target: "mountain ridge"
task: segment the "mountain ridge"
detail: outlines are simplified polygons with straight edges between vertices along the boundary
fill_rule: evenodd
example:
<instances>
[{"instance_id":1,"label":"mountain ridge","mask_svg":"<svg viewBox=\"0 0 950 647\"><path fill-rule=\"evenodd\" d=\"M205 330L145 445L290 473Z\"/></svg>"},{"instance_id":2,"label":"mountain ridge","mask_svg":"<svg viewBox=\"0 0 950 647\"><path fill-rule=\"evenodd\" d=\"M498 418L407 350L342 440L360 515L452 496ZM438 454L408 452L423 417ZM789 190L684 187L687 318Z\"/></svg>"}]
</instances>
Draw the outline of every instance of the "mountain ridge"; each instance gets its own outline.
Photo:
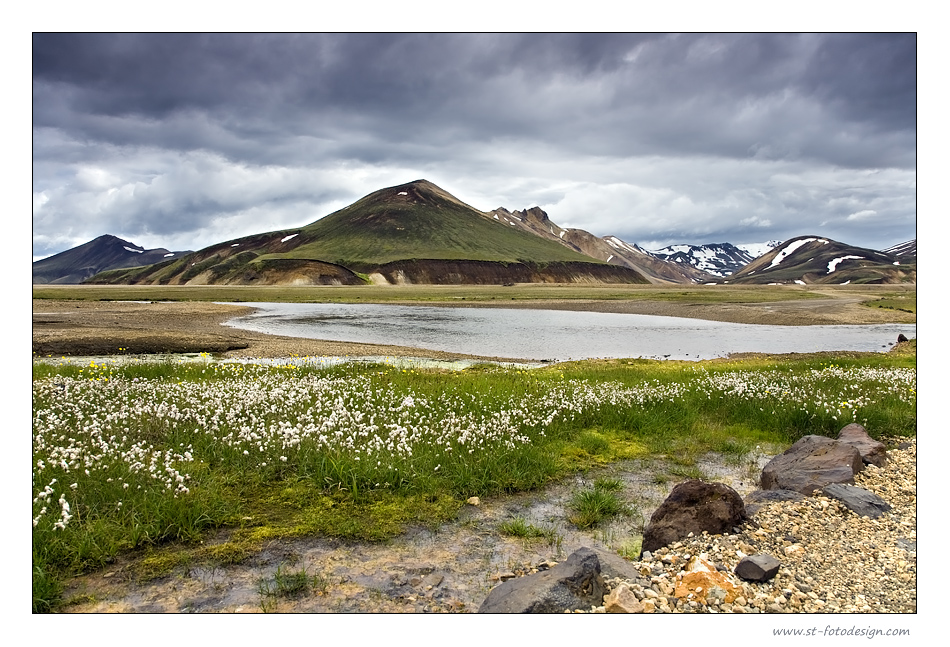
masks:
<instances>
[{"instance_id":1,"label":"mountain ridge","mask_svg":"<svg viewBox=\"0 0 950 647\"><path fill-rule=\"evenodd\" d=\"M374 191L348 206L301 227L247 236L209 246L180 259L147 270L105 272L89 280L98 283L217 284L259 284L263 281L295 285L365 282L388 283L439 282L507 283L524 281L527 276L531 282L598 282L647 283L646 277L631 268L610 266L580 252L518 228L501 226L489 213L478 211L425 179ZM477 270L470 277L457 269L459 262Z\"/></svg>"},{"instance_id":2,"label":"mountain ridge","mask_svg":"<svg viewBox=\"0 0 950 647\"><path fill-rule=\"evenodd\" d=\"M190 284L282 284L301 285L420 282L424 283L594 281L645 282L664 284L703 284L727 282L762 282L755 268L742 272L761 257L754 254L767 249L766 255L791 241L740 245L717 243L671 245L659 250L647 250L614 236L599 237L584 230L560 227L539 207L510 211L502 206L488 212L476 209L425 179L373 191L350 205L300 227L249 235L213 244L195 252L148 251L108 234L50 258L34 262L34 283L50 281L42 273L56 259L59 282ZM876 265L898 262L913 269L883 272L879 266L869 277L854 276L855 282L879 279L916 280L916 239L883 251L844 252L843 256L878 254ZM122 249L122 266L101 264L101 273L83 259L82 249L106 238ZM786 263L780 272L766 276L778 282L823 280L817 267L803 267L800 277L788 275ZM154 262L150 265L130 262L129 255ZM855 269L854 259L844 258L842 268ZM867 268L875 262L857 264L857 268ZM73 259L73 266L65 267L65 259Z\"/></svg>"},{"instance_id":3,"label":"mountain ridge","mask_svg":"<svg viewBox=\"0 0 950 647\"><path fill-rule=\"evenodd\" d=\"M104 234L88 242L40 260L33 262L33 284L69 284L80 283L100 272L109 270L151 265L161 261L185 255L192 252L188 251L171 252L164 248L159 248L148 250L111 234Z\"/></svg>"},{"instance_id":4,"label":"mountain ridge","mask_svg":"<svg viewBox=\"0 0 950 647\"><path fill-rule=\"evenodd\" d=\"M894 254L853 246L821 236L800 236L791 239L748 264L727 281L732 284L859 284L891 284L916 282L916 254L911 262L902 261Z\"/></svg>"}]
</instances>

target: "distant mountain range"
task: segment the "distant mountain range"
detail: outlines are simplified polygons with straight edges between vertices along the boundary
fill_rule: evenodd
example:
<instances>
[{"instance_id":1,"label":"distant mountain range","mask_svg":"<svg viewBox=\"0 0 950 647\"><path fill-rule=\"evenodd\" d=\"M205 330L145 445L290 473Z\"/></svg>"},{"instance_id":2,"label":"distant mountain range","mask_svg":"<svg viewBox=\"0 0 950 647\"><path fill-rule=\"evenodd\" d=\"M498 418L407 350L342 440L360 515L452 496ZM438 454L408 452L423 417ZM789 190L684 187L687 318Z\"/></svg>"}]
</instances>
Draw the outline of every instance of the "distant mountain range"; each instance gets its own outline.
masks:
<instances>
[{"instance_id":1,"label":"distant mountain range","mask_svg":"<svg viewBox=\"0 0 950 647\"><path fill-rule=\"evenodd\" d=\"M478 211L425 179L373 192L353 204L305 226L224 241L195 252L150 251L109 235L34 263L33 283L65 283L285 285L430 283L435 284L496 284L525 282L706 284L717 283L912 282L916 280L916 240L880 252L856 248L815 236L750 245L716 244L670 246L653 252L613 236L598 237L583 230L563 228L553 223L539 207L514 212L501 207L489 212ZM806 260L799 255L815 248L822 252Z\"/></svg>"},{"instance_id":2,"label":"distant mountain range","mask_svg":"<svg viewBox=\"0 0 950 647\"><path fill-rule=\"evenodd\" d=\"M80 283L102 271L116 269L150 265L170 259L188 255L190 251L171 252L163 248L147 250L135 244L112 235L106 234L86 243L49 257L33 262L33 284L73 284Z\"/></svg>"},{"instance_id":3,"label":"distant mountain range","mask_svg":"<svg viewBox=\"0 0 950 647\"><path fill-rule=\"evenodd\" d=\"M824 237L810 236L800 236L792 239L754 260L730 277L728 282L732 284L856 284L916 282L916 241L910 241L894 247L903 251L903 255L887 251L883 252L851 246Z\"/></svg>"},{"instance_id":4,"label":"distant mountain range","mask_svg":"<svg viewBox=\"0 0 950 647\"><path fill-rule=\"evenodd\" d=\"M675 245L647 252L660 259L684 265L690 265L697 269L717 277L725 277L733 274L759 256L780 245L782 241L770 241L766 243L751 245L733 245L729 243L694 245Z\"/></svg>"}]
</instances>

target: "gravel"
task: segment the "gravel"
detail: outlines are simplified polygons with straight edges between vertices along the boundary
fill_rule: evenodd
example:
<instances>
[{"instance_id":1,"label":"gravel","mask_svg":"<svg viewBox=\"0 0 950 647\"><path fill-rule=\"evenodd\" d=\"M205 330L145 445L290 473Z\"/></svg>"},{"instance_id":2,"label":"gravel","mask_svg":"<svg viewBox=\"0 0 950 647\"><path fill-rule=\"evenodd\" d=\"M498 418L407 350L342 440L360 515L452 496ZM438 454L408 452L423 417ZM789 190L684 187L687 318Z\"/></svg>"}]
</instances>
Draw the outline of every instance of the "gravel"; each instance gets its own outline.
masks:
<instances>
[{"instance_id":1,"label":"gravel","mask_svg":"<svg viewBox=\"0 0 950 647\"><path fill-rule=\"evenodd\" d=\"M877 519L859 516L831 498L817 495L798 502L765 503L736 534L692 537L659 550L633 565L642 573L637 579L608 579L608 588L627 587L644 605L644 612L665 613L917 613L916 504L916 440L892 439L885 444L903 447L888 450L889 462L882 468L868 466L855 477L855 485L873 492L893 507ZM714 588L705 599L702 595L674 597L674 590L684 575L684 566L695 555L705 560L741 589L741 595L728 604ZM733 574L736 565L744 555L769 554L782 562L776 577L764 583L745 582ZM604 605L587 612L604 613Z\"/></svg>"}]
</instances>

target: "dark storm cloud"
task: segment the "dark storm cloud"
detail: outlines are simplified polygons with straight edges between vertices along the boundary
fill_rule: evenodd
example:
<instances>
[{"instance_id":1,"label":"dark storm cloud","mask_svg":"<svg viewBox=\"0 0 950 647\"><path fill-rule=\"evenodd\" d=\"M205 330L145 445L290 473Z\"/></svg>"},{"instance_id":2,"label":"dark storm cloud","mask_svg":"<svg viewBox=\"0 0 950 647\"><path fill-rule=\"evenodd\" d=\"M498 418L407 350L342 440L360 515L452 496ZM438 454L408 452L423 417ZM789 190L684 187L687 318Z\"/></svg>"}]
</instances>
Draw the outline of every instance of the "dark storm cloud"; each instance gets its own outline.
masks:
<instances>
[{"instance_id":1,"label":"dark storm cloud","mask_svg":"<svg viewBox=\"0 0 950 647\"><path fill-rule=\"evenodd\" d=\"M915 237L916 101L916 36L912 34L685 34L321 34L293 35L197 34L36 34L33 38L34 253L50 253L104 233L101 228L125 222L125 232L173 234L205 244L221 239L220 223L257 232L262 212L274 227L304 224L381 186L427 177L479 208L543 206L556 222L637 239L704 242L707 235L763 234L761 240L821 231L797 231L804 224L832 223L871 242L902 230ZM851 213L829 201L842 192L844 185L871 183ZM870 216L848 220L854 213L871 212L891 223L885 231ZM866 182L862 172L891 169ZM810 179L796 183L780 179L788 175Z\"/></svg>"}]
</instances>

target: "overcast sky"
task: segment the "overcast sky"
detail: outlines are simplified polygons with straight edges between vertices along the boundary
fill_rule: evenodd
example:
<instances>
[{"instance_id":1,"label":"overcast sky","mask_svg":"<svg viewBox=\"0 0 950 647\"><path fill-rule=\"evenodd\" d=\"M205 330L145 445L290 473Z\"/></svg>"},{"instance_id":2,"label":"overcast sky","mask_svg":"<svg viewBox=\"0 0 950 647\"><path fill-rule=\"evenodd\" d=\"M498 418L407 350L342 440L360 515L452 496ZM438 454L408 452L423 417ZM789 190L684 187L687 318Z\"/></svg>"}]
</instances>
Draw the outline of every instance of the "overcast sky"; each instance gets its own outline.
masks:
<instances>
[{"instance_id":1,"label":"overcast sky","mask_svg":"<svg viewBox=\"0 0 950 647\"><path fill-rule=\"evenodd\" d=\"M917 43L916 35L528 34L133 35L34 34L32 44L33 260L111 233L148 248L196 249L239 236L308 224L380 188L426 178L479 210L543 208L556 224L619 237L652 250L673 243L754 243L814 234L878 250L916 237Z\"/></svg>"}]
</instances>

